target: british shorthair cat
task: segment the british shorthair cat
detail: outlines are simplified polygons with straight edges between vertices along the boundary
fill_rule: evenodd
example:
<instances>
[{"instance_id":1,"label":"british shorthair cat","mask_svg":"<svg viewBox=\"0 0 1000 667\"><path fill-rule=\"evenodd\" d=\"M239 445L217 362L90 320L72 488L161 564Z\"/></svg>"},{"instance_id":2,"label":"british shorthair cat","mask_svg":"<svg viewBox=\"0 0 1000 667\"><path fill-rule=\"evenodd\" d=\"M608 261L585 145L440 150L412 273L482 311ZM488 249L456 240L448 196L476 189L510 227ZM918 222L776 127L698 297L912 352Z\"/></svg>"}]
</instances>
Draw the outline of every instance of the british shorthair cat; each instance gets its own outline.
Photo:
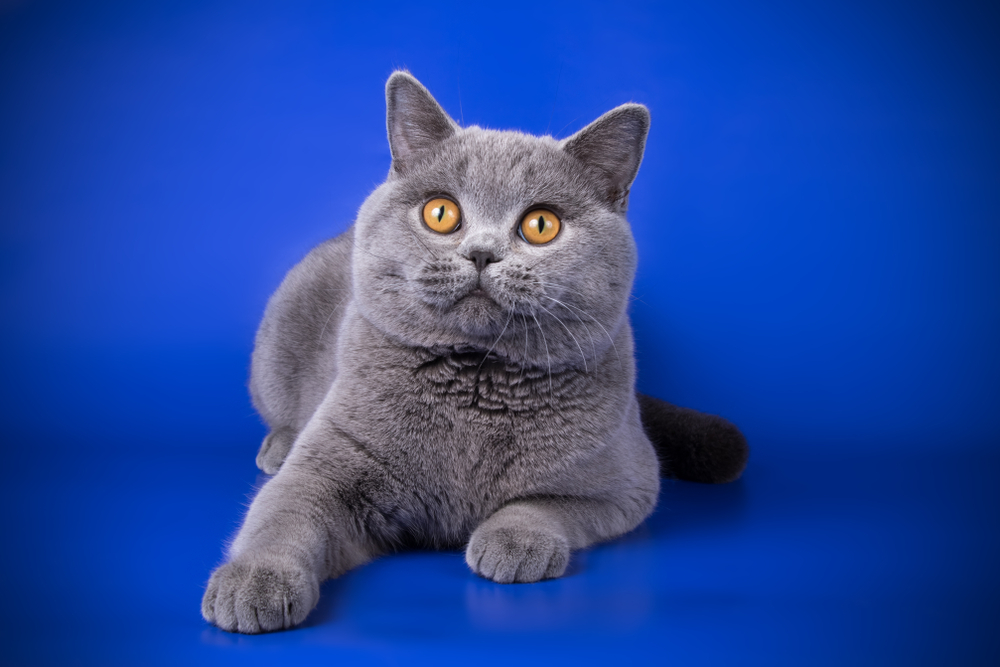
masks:
<instances>
[{"instance_id":1,"label":"british shorthair cat","mask_svg":"<svg viewBox=\"0 0 1000 667\"><path fill-rule=\"evenodd\" d=\"M472 572L497 582L531 582L563 575L572 551L628 532L650 514L657 499L661 476L722 483L740 476L749 452L742 434L727 421L636 394L632 332L626 312L636 266L636 249L625 213L630 188L641 161L649 124L648 110L637 103L618 106L566 140L458 126L411 74L396 71L387 82L387 123L392 162L388 178L365 200L351 229L319 246L292 269L270 300L256 339L250 385L253 402L270 428L256 461L272 477L257 493L224 563L212 574L201 605L204 618L226 630L257 634L301 624L317 602L321 583L384 553L406 548L463 549Z\"/></svg>"}]
</instances>

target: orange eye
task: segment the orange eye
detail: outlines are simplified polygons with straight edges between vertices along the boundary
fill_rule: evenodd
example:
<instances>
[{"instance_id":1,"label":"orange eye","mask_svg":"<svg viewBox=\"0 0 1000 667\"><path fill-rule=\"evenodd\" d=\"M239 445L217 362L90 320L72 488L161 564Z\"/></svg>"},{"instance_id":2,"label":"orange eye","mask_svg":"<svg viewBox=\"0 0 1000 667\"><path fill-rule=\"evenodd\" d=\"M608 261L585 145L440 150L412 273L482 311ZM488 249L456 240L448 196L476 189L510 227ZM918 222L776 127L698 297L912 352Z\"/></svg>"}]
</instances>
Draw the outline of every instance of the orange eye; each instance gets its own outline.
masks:
<instances>
[{"instance_id":1,"label":"orange eye","mask_svg":"<svg viewBox=\"0 0 1000 667\"><path fill-rule=\"evenodd\" d=\"M460 213L457 204L449 199L437 198L426 203L423 209L423 220L429 228L438 233L450 233L458 228L460 221Z\"/></svg>"},{"instance_id":2,"label":"orange eye","mask_svg":"<svg viewBox=\"0 0 1000 667\"><path fill-rule=\"evenodd\" d=\"M558 233L560 229L560 219L549 210L537 209L528 213L521 221L520 229L522 237L531 244L545 244L552 240Z\"/></svg>"}]
</instances>

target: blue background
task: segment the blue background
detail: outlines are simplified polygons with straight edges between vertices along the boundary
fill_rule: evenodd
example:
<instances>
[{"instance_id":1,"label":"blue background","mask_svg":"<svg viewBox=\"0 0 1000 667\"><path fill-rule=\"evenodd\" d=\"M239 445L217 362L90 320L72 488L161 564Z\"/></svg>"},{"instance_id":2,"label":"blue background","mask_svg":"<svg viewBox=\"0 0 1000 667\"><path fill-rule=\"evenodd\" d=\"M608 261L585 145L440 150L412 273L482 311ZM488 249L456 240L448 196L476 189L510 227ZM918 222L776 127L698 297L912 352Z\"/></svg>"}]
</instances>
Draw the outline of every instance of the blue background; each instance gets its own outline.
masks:
<instances>
[{"instance_id":1,"label":"blue background","mask_svg":"<svg viewBox=\"0 0 1000 667\"><path fill-rule=\"evenodd\" d=\"M379 4L304 2L0 2L0 428L4 468L0 657L8 664L376 664L642 661L677 664L997 664L1000 660L1000 495L995 480L1000 464L1000 72L996 13L985 4L711 1L695 3L496 3ZM633 535L577 555L566 579L525 586L499 586L472 576L457 553L390 556L324 586L320 606L302 630L259 637L232 636L206 625L197 613L202 587L260 478L252 461L264 432L244 389L253 335L267 298L286 271L316 243L345 229L390 165L384 123L384 81L399 66L411 70L461 123L564 137L626 100L648 104L654 120L629 212L641 254L633 304L641 389L674 402L727 416L744 429L753 451L744 479L722 488L668 482L657 513Z\"/></svg>"}]
</instances>

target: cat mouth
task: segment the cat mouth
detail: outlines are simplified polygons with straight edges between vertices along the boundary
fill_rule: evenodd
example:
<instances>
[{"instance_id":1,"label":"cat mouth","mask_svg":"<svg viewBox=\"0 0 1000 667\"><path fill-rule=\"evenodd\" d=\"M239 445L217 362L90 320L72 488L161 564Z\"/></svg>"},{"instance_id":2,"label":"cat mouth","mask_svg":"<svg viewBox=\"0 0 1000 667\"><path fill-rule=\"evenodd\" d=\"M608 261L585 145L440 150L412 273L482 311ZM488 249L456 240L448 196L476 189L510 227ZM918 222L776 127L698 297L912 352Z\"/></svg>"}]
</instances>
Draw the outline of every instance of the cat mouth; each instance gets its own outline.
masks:
<instances>
[{"instance_id":1,"label":"cat mouth","mask_svg":"<svg viewBox=\"0 0 1000 667\"><path fill-rule=\"evenodd\" d=\"M474 305L481 307L488 307L499 306L498 302L493 298L487 290L480 286L478 286L468 291L464 296L458 298L458 303L463 303L471 306Z\"/></svg>"}]
</instances>

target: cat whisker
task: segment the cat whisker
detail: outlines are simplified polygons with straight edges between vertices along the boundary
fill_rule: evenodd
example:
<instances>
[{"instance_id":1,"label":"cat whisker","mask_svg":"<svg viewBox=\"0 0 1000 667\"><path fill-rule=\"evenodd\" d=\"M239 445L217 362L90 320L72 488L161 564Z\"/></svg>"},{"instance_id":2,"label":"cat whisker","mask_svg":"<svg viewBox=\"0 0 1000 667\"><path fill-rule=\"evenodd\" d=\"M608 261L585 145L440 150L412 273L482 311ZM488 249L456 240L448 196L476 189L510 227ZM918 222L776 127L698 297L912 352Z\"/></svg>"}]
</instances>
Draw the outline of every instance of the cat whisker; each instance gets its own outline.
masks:
<instances>
[{"instance_id":1,"label":"cat whisker","mask_svg":"<svg viewBox=\"0 0 1000 667\"><path fill-rule=\"evenodd\" d=\"M414 310L417 306L415 302L409 301L403 308L397 312L398 317L402 320L406 315ZM381 342L384 345L388 335L388 332L377 327L376 328L377 330L381 330L383 336Z\"/></svg>"},{"instance_id":2,"label":"cat whisker","mask_svg":"<svg viewBox=\"0 0 1000 667\"><path fill-rule=\"evenodd\" d=\"M531 315L537 326L543 339L543 344L545 348L548 367L548 371L550 392L550 400L553 400L553 389L551 367L551 359L549 355L546 338L543 330L536 316L532 313Z\"/></svg>"},{"instance_id":3,"label":"cat whisker","mask_svg":"<svg viewBox=\"0 0 1000 667\"><path fill-rule=\"evenodd\" d=\"M611 335L599 321L591 315L580 309L574 306L572 306L552 297L542 295L542 296L559 304L577 311L594 321L605 333L615 351L620 368L623 368L617 347Z\"/></svg>"},{"instance_id":4,"label":"cat whisker","mask_svg":"<svg viewBox=\"0 0 1000 667\"><path fill-rule=\"evenodd\" d=\"M437 256L429 247L416 233L406 220L401 219L402 224L404 225L418 243L423 246L426 251L437 261L440 261L440 257Z\"/></svg>"},{"instance_id":5,"label":"cat whisker","mask_svg":"<svg viewBox=\"0 0 1000 667\"><path fill-rule=\"evenodd\" d=\"M340 300L331 310L330 314L326 319L319 333L318 340L322 340L326 329L333 317L341 306L349 299L352 297L350 293Z\"/></svg>"},{"instance_id":6,"label":"cat whisker","mask_svg":"<svg viewBox=\"0 0 1000 667\"><path fill-rule=\"evenodd\" d=\"M588 299L588 295L582 292L573 289L567 286L548 281L534 280L536 281L527 281L531 284L534 284L543 287L555 287L566 292L569 292Z\"/></svg>"},{"instance_id":7,"label":"cat whisker","mask_svg":"<svg viewBox=\"0 0 1000 667\"><path fill-rule=\"evenodd\" d=\"M525 344L523 353L523 357L521 365L521 371L518 382L519 384L523 381L524 369L527 364L528 352L528 345L529 341L528 336L529 326L526 317L522 313L521 317L524 323L525 339Z\"/></svg>"},{"instance_id":8,"label":"cat whisker","mask_svg":"<svg viewBox=\"0 0 1000 667\"><path fill-rule=\"evenodd\" d=\"M563 131L572 124L576 122L579 118L579 116L576 116L560 129L558 133L556 133L556 136L561 135Z\"/></svg>"},{"instance_id":9,"label":"cat whisker","mask_svg":"<svg viewBox=\"0 0 1000 667\"><path fill-rule=\"evenodd\" d=\"M610 235L605 243L600 247L596 253L593 253L594 256L600 256L607 247L615 237L612 235Z\"/></svg>"},{"instance_id":10,"label":"cat whisker","mask_svg":"<svg viewBox=\"0 0 1000 667\"><path fill-rule=\"evenodd\" d=\"M587 328L587 333L591 340L592 351L594 360L596 361L597 357L596 345L594 341L594 336L591 330ZM552 297L546 295L542 295L543 297L554 301L565 308L569 309L570 308L569 304L564 303ZM582 322L572 311L570 311L574 316L573 321Z\"/></svg>"},{"instance_id":11,"label":"cat whisker","mask_svg":"<svg viewBox=\"0 0 1000 667\"><path fill-rule=\"evenodd\" d=\"M614 238L613 235L592 255L595 256L600 256ZM553 255L547 254L542 257L536 262L528 267L529 269L533 269L548 259Z\"/></svg>"},{"instance_id":12,"label":"cat whisker","mask_svg":"<svg viewBox=\"0 0 1000 667\"><path fill-rule=\"evenodd\" d=\"M513 312L511 312L508 317L502 330L484 356L482 361L477 369L477 376L489 355L493 350L505 332L513 316Z\"/></svg>"},{"instance_id":13,"label":"cat whisker","mask_svg":"<svg viewBox=\"0 0 1000 667\"><path fill-rule=\"evenodd\" d=\"M567 286L551 282L552 281L529 281L530 283L546 287L556 287L563 291L567 292L586 298L589 296L584 293L573 289ZM645 304L640 298L635 296L636 295L628 294L628 299L632 301L637 301Z\"/></svg>"},{"instance_id":14,"label":"cat whisker","mask_svg":"<svg viewBox=\"0 0 1000 667\"><path fill-rule=\"evenodd\" d=\"M374 253L359 244L355 243L353 247L357 248L361 250L371 256L388 262L394 263L405 264L402 262L400 262L398 258L391 258L382 256Z\"/></svg>"},{"instance_id":15,"label":"cat whisker","mask_svg":"<svg viewBox=\"0 0 1000 667\"><path fill-rule=\"evenodd\" d=\"M582 349L578 340L566 324L551 311L540 304L539 305L540 308L552 316L570 335L574 339L583 360L585 368L585 372L589 372L589 370L586 361L586 356Z\"/></svg>"},{"instance_id":16,"label":"cat whisker","mask_svg":"<svg viewBox=\"0 0 1000 667\"><path fill-rule=\"evenodd\" d=\"M545 255L532 264L527 267L529 271L534 269L547 259L549 259L551 255Z\"/></svg>"}]
</instances>

